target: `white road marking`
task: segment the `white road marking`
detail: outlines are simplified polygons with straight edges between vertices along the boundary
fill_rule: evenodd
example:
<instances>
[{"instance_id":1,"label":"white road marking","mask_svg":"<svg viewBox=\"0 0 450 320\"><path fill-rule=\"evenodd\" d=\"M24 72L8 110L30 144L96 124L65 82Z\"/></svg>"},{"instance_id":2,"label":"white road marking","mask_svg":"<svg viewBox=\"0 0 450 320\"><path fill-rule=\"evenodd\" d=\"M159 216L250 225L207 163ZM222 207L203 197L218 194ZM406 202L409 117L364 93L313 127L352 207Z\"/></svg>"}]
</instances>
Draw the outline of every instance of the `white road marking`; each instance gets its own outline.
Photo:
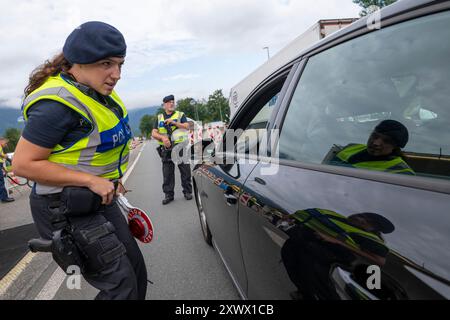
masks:
<instances>
[{"instance_id":1,"label":"white road marking","mask_svg":"<svg viewBox=\"0 0 450 320\"><path fill-rule=\"evenodd\" d=\"M66 277L66 275L62 269L58 267L36 297L35 296L35 300L52 300L61 286L64 281Z\"/></svg>"},{"instance_id":2,"label":"white road marking","mask_svg":"<svg viewBox=\"0 0 450 320\"><path fill-rule=\"evenodd\" d=\"M131 167L127 171L122 179L122 182L125 183L128 178L133 170L139 159L141 155L143 150L144 150L146 143L144 143L136 158Z\"/></svg>"},{"instance_id":3,"label":"white road marking","mask_svg":"<svg viewBox=\"0 0 450 320\"><path fill-rule=\"evenodd\" d=\"M25 257L20 260L13 269L8 272L7 275L2 278L0 282L0 297L6 293L9 288L24 270L27 266L27 265L31 263L32 260L36 254L31 252L28 252L25 256Z\"/></svg>"}]
</instances>

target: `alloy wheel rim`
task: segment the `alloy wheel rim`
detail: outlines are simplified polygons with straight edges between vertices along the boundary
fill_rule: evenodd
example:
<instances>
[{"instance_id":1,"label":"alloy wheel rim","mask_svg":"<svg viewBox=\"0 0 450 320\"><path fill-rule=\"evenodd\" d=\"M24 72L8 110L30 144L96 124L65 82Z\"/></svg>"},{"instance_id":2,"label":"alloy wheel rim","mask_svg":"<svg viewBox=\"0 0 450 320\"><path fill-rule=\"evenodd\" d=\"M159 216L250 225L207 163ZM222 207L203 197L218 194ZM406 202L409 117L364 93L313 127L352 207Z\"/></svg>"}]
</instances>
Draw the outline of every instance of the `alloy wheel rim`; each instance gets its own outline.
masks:
<instances>
[{"instance_id":1,"label":"alloy wheel rim","mask_svg":"<svg viewBox=\"0 0 450 320\"><path fill-rule=\"evenodd\" d=\"M204 212L202 202L199 194L198 191L196 193L198 206L202 228L203 231L206 235L206 230L207 226L206 221L206 216Z\"/></svg>"}]
</instances>

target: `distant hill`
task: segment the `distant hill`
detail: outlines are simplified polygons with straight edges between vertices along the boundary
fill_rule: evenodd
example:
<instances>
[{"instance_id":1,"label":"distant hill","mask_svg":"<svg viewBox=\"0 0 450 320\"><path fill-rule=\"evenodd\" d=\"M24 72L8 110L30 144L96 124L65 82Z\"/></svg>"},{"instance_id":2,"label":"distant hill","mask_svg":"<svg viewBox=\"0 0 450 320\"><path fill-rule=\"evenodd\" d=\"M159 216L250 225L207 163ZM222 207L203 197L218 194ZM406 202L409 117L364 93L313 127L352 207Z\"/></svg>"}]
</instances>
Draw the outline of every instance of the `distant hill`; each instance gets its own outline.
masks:
<instances>
[{"instance_id":1,"label":"distant hill","mask_svg":"<svg viewBox=\"0 0 450 320\"><path fill-rule=\"evenodd\" d=\"M5 107L0 107L0 136L2 136L7 128L14 128L23 129L24 124L18 122L18 118L22 115L20 109L11 108ZM160 106L152 106L154 107L137 108L129 110L130 125L133 131L134 135L139 135L140 133L139 127L140 121L143 115L147 114L151 115L155 114L159 107Z\"/></svg>"},{"instance_id":2,"label":"distant hill","mask_svg":"<svg viewBox=\"0 0 450 320\"><path fill-rule=\"evenodd\" d=\"M149 107L133 109L128 110L129 113L130 125L132 129L134 135L136 136L140 135L139 124L140 124L140 120L145 114L151 115L155 114L160 107L161 106L152 106L154 107Z\"/></svg>"},{"instance_id":3,"label":"distant hill","mask_svg":"<svg viewBox=\"0 0 450 320\"><path fill-rule=\"evenodd\" d=\"M22 110L13 108L3 107L0 106L0 136L4 135L6 129L9 128L15 128L22 129L23 127L23 123L18 123L18 119L21 115L21 111Z\"/></svg>"}]
</instances>

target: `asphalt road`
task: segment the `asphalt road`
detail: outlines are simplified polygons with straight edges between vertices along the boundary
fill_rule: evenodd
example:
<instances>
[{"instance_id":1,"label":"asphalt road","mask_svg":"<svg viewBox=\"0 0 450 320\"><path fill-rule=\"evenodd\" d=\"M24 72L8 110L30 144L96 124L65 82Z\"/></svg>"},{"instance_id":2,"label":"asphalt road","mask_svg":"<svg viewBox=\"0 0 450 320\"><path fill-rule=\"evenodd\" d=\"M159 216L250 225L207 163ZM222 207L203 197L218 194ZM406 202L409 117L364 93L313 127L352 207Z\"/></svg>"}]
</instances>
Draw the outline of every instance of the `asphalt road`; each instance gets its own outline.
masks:
<instances>
[{"instance_id":1,"label":"asphalt road","mask_svg":"<svg viewBox=\"0 0 450 320\"><path fill-rule=\"evenodd\" d=\"M149 244L139 244L147 266L149 280L154 284L148 284L147 299L154 300L189 300L218 299L227 300L240 298L229 276L216 251L205 243L202 236L199 220L195 204L195 200L187 201L183 197L178 169L176 168L176 180L175 201L165 206L160 203L163 197L162 188L162 169L161 162L155 150L156 146L155 142L147 142L135 167L125 185L133 191L126 195L131 204L144 210L149 213L155 228L155 235L153 241ZM81 289L68 289L64 280L53 299L92 299L98 291L82 280ZM52 283L46 283L47 288Z\"/></svg>"}]
</instances>

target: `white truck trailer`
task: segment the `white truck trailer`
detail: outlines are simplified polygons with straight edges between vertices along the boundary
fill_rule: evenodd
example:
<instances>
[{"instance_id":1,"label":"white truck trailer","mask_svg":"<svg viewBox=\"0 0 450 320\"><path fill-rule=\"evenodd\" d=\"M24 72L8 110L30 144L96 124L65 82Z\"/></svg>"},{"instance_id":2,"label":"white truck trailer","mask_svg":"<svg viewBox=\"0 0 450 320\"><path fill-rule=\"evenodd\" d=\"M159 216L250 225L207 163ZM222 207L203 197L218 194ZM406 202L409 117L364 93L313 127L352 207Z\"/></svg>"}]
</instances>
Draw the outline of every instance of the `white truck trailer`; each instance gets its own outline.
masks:
<instances>
[{"instance_id":1,"label":"white truck trailer","mask_svg":"<svg viewBox=\"0 0 450 320\"><path fill-rule=\"evenodd\" d=\"M233 87L230 92L229 100L230 112L230 120L235 113L250 94L255 87L270 75L287 63L295 59L302 50L310 46L336 31L349 25L359 19L355 18L346 18L344 19L333 19L321 20L316 23L305 32L295 39L266 62Z\"/></svg>"}]
</instances>

